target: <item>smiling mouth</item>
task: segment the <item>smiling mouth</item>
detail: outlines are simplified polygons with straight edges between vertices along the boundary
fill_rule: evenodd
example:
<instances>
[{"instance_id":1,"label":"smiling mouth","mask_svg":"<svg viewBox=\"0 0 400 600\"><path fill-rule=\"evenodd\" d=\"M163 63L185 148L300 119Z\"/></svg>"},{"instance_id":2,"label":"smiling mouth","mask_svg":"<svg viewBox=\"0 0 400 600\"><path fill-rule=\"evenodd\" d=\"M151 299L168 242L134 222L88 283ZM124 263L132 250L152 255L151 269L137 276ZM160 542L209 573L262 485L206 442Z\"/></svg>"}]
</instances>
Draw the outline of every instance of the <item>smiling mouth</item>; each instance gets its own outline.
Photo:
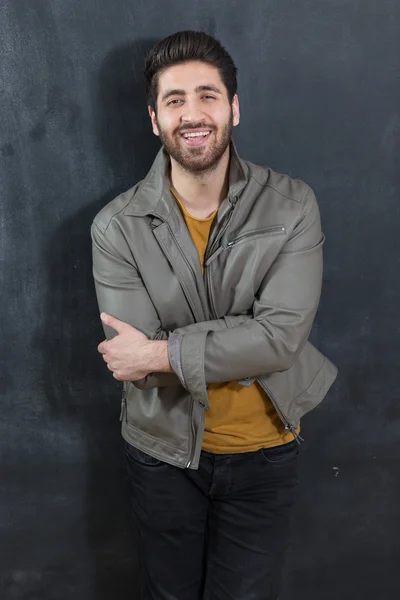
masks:
<instances>
[{"instance_id":1,"label":"smiling mouth","mask_svg":"<svg viewBox=\"0 0 400 600\"><path fill-rule=\"evenodd\" d=\"M180 134L183 139L186 146L189 147L199 147L207 144L208 139L213 131L209 130L201 130L199 131L187 131Z\"/></svg>"},{"instance_id":2,"label":"smiling mouth","mask_svg":"<svg viewBox=\"0 0 400 600\"><path fill-rule=\"evenodd\" d=\"M211 132L210 130L204 130L206 131L194 132L186 132L182 134L181 134L185 139L189 139L202 138L209 136Z\"/></svg>"}]
</instances>

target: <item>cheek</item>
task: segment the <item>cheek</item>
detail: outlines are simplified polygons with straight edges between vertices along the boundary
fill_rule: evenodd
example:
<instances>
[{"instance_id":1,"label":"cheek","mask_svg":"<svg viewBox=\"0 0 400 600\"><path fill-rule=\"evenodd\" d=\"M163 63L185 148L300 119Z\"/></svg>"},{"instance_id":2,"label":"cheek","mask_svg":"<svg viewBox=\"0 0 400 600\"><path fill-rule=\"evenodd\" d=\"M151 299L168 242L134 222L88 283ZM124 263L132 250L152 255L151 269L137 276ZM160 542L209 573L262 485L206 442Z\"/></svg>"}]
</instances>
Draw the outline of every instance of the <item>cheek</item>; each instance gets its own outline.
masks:
<instances>
[{"instance_id":1,"label":"cheek","mask_svg":"<svg viewBox=\"0 0 400 600\"><path fill-rule=\"evenodd\" d=\"M179 117L178 119L176 115L167 114L166 116L165 114L161 117L159 116L158 120L159 128L163 131L169 134L173 132L178 126L179 128Z\"/></svg>"},{"instance_id":2,"label":"cheek","mask_svg":"<svg viewBox=\"0 0 400 600\"><path fill-rule=\"evenodd\" d=\"M230 112L225 109L220 108L222 109L216 109L210 116L220 129L227 125L229 123L230 117Z\"/></svg>"}]
</instances>

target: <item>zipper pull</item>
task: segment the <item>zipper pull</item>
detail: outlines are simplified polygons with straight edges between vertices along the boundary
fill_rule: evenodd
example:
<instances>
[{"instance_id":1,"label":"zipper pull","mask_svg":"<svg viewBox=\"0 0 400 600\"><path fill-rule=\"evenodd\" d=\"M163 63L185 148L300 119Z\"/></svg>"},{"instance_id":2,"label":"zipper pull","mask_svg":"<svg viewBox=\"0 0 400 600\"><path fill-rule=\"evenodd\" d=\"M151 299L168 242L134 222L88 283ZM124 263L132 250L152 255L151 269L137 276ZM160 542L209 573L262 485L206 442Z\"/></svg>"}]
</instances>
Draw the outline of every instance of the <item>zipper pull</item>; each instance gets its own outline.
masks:
<instances>
[{"instance_id":1,"label":"zipper pull","mask_svg":"<svg viewBox=\"0 0 400 600\"><path fill-rule=\"evenodd\" d=\"M208 267L211 262L224 250L226 249L226 246L221 246L212 254L206 262L204 267Z\"/></svg>"},{"instance_id":2,"label":"zipper pull","mask_svg":"<svg viewBox=\"0 0 400 600\"><path fill-rule=\"evenodd\" d=\"M217 251L212 254L206 262L205 265L206 268L222 251L229 249L235 245L236 241L230 241L224 246L220 246L217 250Z\"/></svg>"},{"instance_id":3,"label":"zipper pull","mask_svg":"<svg viewBox=\"0 0 400 600\"><path fill-rule=\"evenodd\" d=\"M295 428L291 424L287 423L284 428L286 430L285 431L289 432L290 431L294 437L296 442L300 445L304 440L297 432Z\"/></svg>"}]
</instances>

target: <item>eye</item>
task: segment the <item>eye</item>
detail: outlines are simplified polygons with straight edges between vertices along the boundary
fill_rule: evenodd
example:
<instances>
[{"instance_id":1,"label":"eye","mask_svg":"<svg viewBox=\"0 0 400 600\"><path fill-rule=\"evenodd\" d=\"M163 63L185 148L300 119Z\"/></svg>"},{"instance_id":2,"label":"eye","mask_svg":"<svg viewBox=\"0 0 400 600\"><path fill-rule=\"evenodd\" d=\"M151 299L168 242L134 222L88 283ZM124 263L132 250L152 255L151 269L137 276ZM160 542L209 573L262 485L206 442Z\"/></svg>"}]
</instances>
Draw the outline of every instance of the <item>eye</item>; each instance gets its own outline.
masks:
<instances>
[{"instance_id":1,"label":"eye","mask_svg":"<svg viewBox=\"0 0 400 600\"><path fill-rule=\"evenodd\" d=\"M211 100L215 99L215 97L211 95L206 95L202 97L205 99L208 100L212 99Z\"/></svg>"},{"instance_id":2,"label":"eye","mask_svg":"<svg viewBox=\"0 0 400 600\"><path fill-rule=\"evenodd\" d=\"M175 105L175 106L184 101L181 99L172 99L174 100L170 100L167 104L167 106Z\"/></svg>"}]
</instances>

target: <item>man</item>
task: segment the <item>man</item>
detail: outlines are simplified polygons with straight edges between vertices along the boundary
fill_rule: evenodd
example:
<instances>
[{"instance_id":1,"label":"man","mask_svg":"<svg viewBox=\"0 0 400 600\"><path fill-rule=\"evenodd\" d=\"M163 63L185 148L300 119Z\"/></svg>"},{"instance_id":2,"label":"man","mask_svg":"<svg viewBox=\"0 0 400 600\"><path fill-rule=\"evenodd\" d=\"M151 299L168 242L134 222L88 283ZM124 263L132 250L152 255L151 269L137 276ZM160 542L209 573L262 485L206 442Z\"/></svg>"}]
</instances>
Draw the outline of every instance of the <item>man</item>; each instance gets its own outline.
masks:
<instances>
[{"instance_id":1,"label":"man","mask_svg":"<svg viewBox=\"0 0 400 600\"><path fill-rule=\"evenodd\" d=\"M94 278L107 339L98 348L114 377L124 383L121 416L135 514L144 569L147 600L272 600L278 598L284 553L288 543L291 511L296 489L300 418L322 400L336 376L336 368L307 341L319 301L322 273L322 236L317 202L307 184L239 159L230 137L240 118L235 66L229 54L215 39L201 32L178 32L156 45L147 58L145 72L151 125L163 145L146 179L108 204L96 217L92 226Z\"/></svg>"}]
</instances>

